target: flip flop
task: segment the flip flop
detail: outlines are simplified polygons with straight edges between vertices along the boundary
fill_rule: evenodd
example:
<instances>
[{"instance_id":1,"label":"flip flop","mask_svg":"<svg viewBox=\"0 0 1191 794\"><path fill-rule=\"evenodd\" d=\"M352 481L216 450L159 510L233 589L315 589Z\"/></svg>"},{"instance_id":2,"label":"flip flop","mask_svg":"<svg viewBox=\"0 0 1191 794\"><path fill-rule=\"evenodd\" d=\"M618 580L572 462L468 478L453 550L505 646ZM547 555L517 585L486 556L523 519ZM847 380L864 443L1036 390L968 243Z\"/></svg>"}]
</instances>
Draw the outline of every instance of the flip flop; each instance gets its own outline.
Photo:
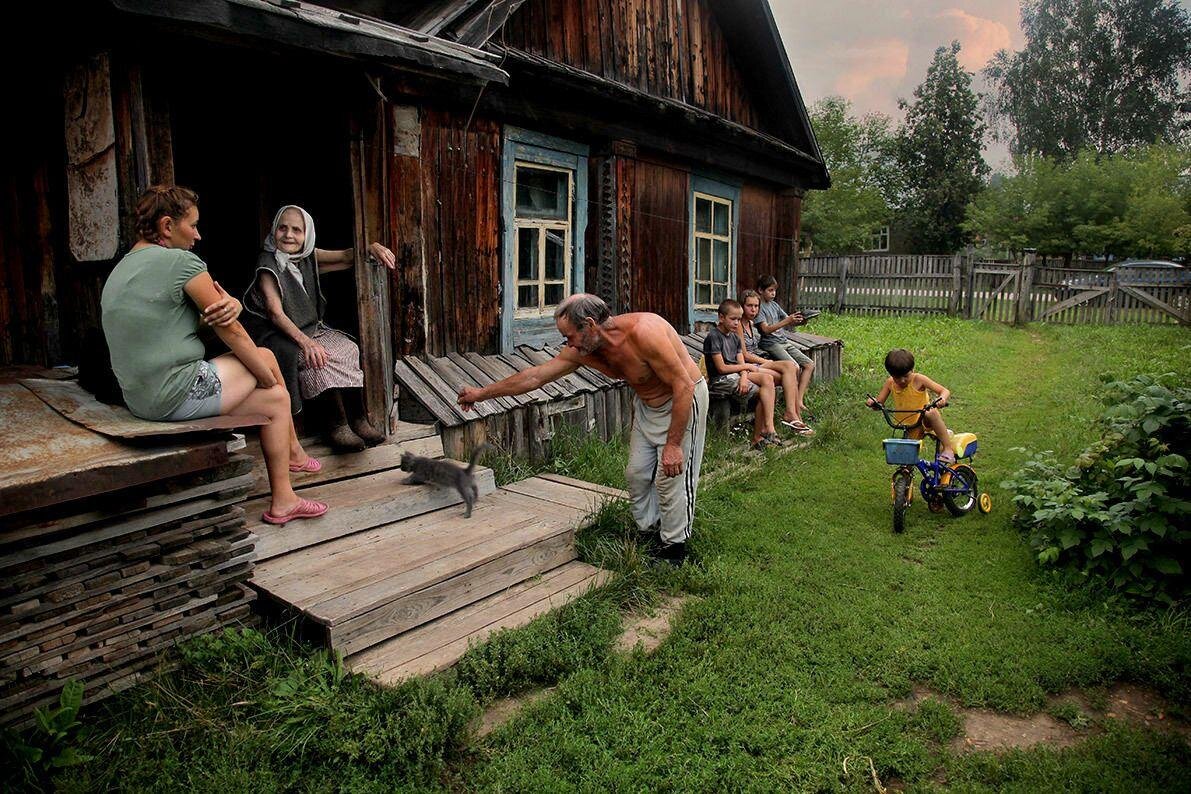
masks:
<instances>
[{"instance_id":1,"label":"flip flop","mask_svg":"<svg viewBox=\"0 0 1191 794\"><path fill-rule=\"evenodd\" d=\"M284 525L289 521L299 519L313 518L321 516L328 511L328 504L312 500L300 499L299 504L291 511L282 515L275 515L267 511L262 514L262 520L269 524Z\"/></svg>"},{"instance_id":2,"label":"flip flop","mask_svg":"<svg viewBox=\"0 0 1191 794\"><path fill-rule=\"evenodd\" d=\"M788 421L783 419L784 420L780 420L780 424L787 427L796 432L800 432L804 430L810 430L809 426L804 422L797 420Z\"/></svg>"},{"instance_id":3,"label":"flip flop","mask_svg":"<svg viewBox=\"0 0 1191 794\"><path fill-rule=\"evenodd\" d=\"M322 462L313 457L309 457L305 463L300 465L294 464L289 464L289 471L295 473L303 472L314 473L321 471L322 467Z\"/></svg>"}]
</instances>

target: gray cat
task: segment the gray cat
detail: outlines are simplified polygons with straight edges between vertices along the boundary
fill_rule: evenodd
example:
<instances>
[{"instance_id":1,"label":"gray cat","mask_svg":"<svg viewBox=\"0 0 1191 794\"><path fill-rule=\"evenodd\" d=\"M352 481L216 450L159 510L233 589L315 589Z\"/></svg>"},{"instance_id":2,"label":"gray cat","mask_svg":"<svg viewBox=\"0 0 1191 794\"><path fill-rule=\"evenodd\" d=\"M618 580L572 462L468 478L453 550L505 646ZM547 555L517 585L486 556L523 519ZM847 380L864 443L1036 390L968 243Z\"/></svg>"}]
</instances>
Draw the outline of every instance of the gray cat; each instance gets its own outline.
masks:
<instances>
[{"instance_id":1,"label":"gray cat","mask_svg":"<svg viewBox=\"0 0 1191 794\"><path fill-rule=\"evenodd\" d=\"M404 452L401 459L400 469L411 475L403 481L407 484L432 484L456 489L462 498L466 506L465 518L469 518L479 494L474 470L476 462L480 455L490 445L482 444L473 451L466 468L446 459L437 459L419 456L409 452Z\"/></svg>"}]
</instances>

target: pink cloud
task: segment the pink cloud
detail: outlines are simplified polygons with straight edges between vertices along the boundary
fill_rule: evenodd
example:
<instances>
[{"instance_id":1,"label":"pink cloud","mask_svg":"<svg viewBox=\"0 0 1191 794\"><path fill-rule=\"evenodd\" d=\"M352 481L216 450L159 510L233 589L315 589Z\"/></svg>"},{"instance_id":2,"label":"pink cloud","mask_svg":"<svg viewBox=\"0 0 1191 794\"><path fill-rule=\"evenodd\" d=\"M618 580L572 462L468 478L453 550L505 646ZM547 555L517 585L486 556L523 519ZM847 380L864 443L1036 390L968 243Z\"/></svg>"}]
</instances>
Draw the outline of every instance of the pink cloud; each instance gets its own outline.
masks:
<instances>
[{"instance_id":1,"label":"pink cloud","mask_svg":"<svg viewBox=\"0 0 1191 794\"><path fill-rule=\"evenodd\" d=\"M937 19L942 20L944 29L954 29L954 35L960 42L962 46L959 56L961 66L970 71L979 71L999 49L1012 49L1013 45L1009 29L1000 22L987 18L970 14L958 8L948 8L935 15Z\"/></svg>"},{"instance_id":2,"label":"pink cloud","mask_svg":"<svg viewBox=\"0 0 1191 794\"><path fill-rule=\"evenodd\" d=\"M842 71L838 73L833 83L833 91L849 98L857 97L871 90L879 83L890 84L898 82L905 77L910 54L908 42L896 38L863 39L843 49L837 57L841 64Z\"/></svg>"}]
</instances>

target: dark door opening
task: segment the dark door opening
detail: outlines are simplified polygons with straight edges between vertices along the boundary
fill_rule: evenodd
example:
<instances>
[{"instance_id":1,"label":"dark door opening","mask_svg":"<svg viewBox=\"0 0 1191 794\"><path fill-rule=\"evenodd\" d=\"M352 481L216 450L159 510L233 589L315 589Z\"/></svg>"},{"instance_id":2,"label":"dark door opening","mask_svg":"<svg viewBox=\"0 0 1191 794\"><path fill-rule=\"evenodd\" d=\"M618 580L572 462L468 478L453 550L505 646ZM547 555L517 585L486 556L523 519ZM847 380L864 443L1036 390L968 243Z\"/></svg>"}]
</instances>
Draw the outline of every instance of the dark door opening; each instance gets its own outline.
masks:
<instances>
[{"instance_id":1,"label":"dark door opening","mask_svg":"<svg viewBox=\"0 0 1191 794\"><path fill-rule=\"evenodd\" d=\"M195 250L226 291L240 298L251 280L262 242L277 209L286 204L302 205L314 218L317 248L336 250L355 247L350 145L349 99L340 79L322 63L302 64L302 57L259 56L239 50L196 44L192 62L200 65L186 72L184 89L171 91L173 147L176 181L199 192L201 241ZM350 271L327 274L321 281L327 301L327 323L355 336L358 328L355 285Z\"/></svg>"}]
</instances>

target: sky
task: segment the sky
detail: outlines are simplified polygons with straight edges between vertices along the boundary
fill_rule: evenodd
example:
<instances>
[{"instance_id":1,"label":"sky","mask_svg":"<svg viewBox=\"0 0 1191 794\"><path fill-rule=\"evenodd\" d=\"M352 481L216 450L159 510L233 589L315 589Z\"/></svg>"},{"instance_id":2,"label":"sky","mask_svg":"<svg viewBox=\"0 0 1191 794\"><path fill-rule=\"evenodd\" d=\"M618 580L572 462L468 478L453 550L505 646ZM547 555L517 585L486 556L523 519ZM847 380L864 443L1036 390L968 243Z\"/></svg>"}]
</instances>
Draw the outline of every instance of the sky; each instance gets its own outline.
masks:
<instances>
[{"instance_id":1,"label":"sky","mask_svg":"<svg viewBox=\"0 0 1191 794\"><path fill-rule=\"evenodd\" d=\"M983 86L978 72L999 49L1019 50L1023 45L1018 0L781 0L769 0L803 98L808 106L827 96L840 95L851 101L857 115L878 111L899 120L898 98L912 99L913 90L923 80L936 48L957 39L962 46L959 56L962 67L977 74L975 87ZM1005 146L987 141L984 158L995 169L1009 160Z\"/></svg>"}]
</instances>

